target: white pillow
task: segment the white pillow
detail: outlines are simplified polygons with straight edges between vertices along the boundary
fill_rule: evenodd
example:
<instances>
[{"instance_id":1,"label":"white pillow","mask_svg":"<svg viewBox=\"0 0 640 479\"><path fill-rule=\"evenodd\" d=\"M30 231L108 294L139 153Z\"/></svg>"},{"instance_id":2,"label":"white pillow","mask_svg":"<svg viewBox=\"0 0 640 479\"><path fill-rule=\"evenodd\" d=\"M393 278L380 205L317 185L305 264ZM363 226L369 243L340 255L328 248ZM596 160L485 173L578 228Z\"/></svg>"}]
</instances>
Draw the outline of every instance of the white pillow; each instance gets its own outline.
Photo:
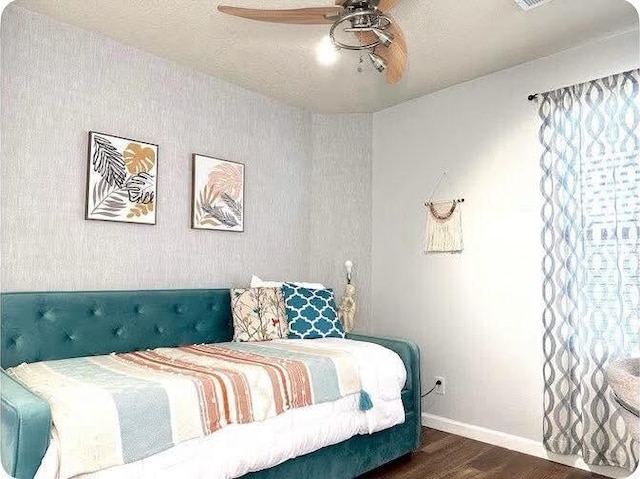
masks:
<instances>
[{"instance_id":1,"label":"white pillow","mask_svg":"<svg viewBox=\"0 0 640 479\"><path fill-rule=\"evenodd\" d=\"M251 281L251 288L281 288L284 283L290 283L302 287L310 289L326 289L325 286L319 283L292 282L288 281L281 282L275 281L264 281L257 276L253 275Z\"/></svg>"}]
</instances>

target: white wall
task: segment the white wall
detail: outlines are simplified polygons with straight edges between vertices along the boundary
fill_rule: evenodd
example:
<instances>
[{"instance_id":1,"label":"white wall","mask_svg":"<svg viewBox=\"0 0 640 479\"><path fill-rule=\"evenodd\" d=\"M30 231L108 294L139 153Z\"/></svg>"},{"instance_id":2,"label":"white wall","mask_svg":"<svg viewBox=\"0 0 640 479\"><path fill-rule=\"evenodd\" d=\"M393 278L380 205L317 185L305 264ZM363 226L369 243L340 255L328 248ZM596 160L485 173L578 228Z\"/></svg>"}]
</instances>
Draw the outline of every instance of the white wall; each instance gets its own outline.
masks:
<instances>
[{"instance_id":1,"label":"white wall","mask_svg":"<svg viewBox=\"0 0 640 479\"><path fill-rule=\"evenodd\" d=\"M337 116L336 121L344 131L357 131L367 138L367 147L354 151L347 136L331 134L327 141L317 141L334 122L331 116L323 117L316 135L313 115L110 40L11 5L2 14L1 166L2 196L1 211L1 278L3 291L32 290L195 288L246 286L252 273L275 279L325 281L340 292L343 286L342 265L348 254L368 273L370 266L371 217L370 181L353 195L358 199L358 210L331 211L347 189L371 177L370 143L371 115ZM157 226L144 226L84 220L87 155L87 131L94 130L159 144ZM191 153L199 153L246 163L245 233L190 230ZM309 213L312 209L324 215L319 222ZM344 223L355 225L353 231L345 235ZM369 287L363 289L363 301L369 302Z\"/></svg>"},{"instance_id":2,"label":"white wall","mask_svg":"<svg viewBox=\"0 0 640 479\"><path fill-rule=\"evenodd\" d=\"M471 81L374 114L373 129L373 205L372 328L374 332L416 339L422 352L423 389L429 388L437 374L446 377L446 396L431 395L423 404L428 413L534 440L541 440L542 396L542 329L540 215L538 122L536 105L526 100L528 95L634 68L639 65L637 32L611 38ZM426 212L424 205L444 170L451 180L443 183L436 198L464 197L463 220L465 251L458 255L425 255L422 250Z\"/></svg>"}]
</instances>

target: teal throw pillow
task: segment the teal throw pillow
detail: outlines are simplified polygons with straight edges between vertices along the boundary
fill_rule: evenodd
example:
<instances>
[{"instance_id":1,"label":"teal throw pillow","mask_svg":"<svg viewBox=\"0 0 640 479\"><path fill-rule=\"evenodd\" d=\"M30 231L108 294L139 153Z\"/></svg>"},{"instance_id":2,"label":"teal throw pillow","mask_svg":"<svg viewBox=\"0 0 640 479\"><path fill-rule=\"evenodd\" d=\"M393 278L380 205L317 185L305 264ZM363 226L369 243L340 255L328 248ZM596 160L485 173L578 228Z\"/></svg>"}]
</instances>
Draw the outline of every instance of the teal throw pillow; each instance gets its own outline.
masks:
<instances>
[{"instance_id":1,"label":"teal throw pillow","mask_svg":"<svg viewBox=\"0 0 640 479\"><path fill-rule=\"evenodd\" d=\"M288 338L293 339L311 339L333 337L344 338L345 334L337 313L333 290L329 289L309 289L286 282L282 287L289 328Z\"/></svg>"}]
</instances>

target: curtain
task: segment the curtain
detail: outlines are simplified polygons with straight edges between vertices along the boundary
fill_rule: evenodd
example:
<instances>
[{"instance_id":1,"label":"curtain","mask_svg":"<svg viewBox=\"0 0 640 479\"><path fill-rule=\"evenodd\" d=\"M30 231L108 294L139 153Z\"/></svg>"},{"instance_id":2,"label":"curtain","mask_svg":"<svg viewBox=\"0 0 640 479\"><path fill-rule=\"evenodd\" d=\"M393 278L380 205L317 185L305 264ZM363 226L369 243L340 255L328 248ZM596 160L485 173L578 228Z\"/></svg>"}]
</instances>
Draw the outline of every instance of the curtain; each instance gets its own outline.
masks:
<instances>
[{"instance_id":1,"label":"curtain","mask_svg":"<svg viewBox=\"0 0 640 479\"><path fill-rule=\"evenodd\" d=\"M544 398L543 443L550 452L582 456L587 464L616 466L632 470L638 465L637 444L633 442L611 396L605 374L608 363L618 357L636 356L640 353L639 266L640 168L639 163L640 69L541 94L539 108L540 125L539 138L543 148L541 190L543 197L542 217L544 326Z\"/></svg>"}]
</instances>

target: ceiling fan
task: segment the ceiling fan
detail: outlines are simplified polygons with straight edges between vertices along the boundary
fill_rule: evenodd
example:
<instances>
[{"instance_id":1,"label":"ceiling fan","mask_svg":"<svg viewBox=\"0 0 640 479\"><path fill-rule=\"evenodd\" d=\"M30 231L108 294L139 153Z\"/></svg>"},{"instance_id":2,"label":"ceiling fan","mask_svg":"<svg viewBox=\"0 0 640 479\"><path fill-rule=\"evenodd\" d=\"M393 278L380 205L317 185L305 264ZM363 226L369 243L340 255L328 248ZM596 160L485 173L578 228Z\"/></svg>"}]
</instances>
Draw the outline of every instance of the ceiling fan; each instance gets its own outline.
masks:
<instances>
[{"instance_id":1,"label":"ceiling fan","mask_svg":"<svg viewBox=\"0 0 640 479\"><path fill-rule=\"evenodd\" d=\"M322 24L331 25L329 36L336 49L366 52L374 67L380 72L384 72L388 83L395 84L402 78L407 62L407 48L403 33L395 20L386 12L394 7L398 0L337 0L334 7L320 7L274 10L243 8L221 5L217 8L222 13L253 20L276 23L313 25Z\"/></svg>"}]
</instances>

